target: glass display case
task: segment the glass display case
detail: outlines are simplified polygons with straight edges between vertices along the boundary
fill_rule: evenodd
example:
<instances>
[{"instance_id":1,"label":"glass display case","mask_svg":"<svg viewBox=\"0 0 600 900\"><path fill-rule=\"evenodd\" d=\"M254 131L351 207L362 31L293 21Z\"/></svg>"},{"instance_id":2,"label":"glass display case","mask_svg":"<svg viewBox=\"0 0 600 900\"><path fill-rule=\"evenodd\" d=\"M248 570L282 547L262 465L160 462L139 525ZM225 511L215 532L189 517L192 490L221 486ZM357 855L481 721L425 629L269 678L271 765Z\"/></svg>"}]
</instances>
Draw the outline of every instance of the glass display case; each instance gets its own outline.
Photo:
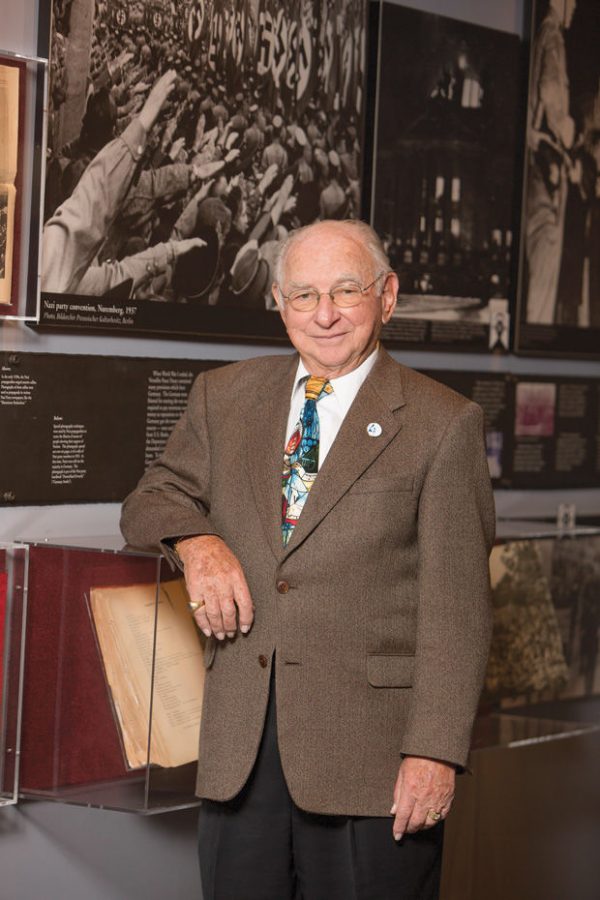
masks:
<instances>
[{"instance_id":1,"label":"glass display case","mask_svg":"<svg viewBox=\"0 0 600 900\"><path fill-rule=\"evenodd\" d=\"M490 557L494 626L484 693L473 734L468 775L457 778L455 803L446 825L440 900L528 900L532 898L594 900L598 896L597 854L600 795L600 670L598 647L600 620L600 528L556 528L546 522L499 522L498 541Z\"/></svg>"},{"instance_id":2,"label":"glass display case","mask_svg":"<svg viewBox=\"0 0 600 900\"><path fill-rule=\"evenodd\" d=\"M52 541L24 540L28 557L29 602L22 718L20 790L21 795L148 814L197 804L194 789L204 675L205 637L195 628L182 579L160 555L122 548L121 538ZM575 530L566 535L541 524L527 528L520 523L501 527L499 541L492 554L494 632L484 694L473 737L473 759L483 750L513 750L561 738L574 738L598 729L598 720L578 714L576 706L600 693L597 637L600 602L600 529Z\"/></svg>"},{"instance_id":3,"label":"glass display case","mask_svg":"<svg viewBox=\"0 0 600 900\"><path fill-rule=\"evenodd\" d=\"M0 122L2 126L2 137L0 149L0 319L14 319L34 323L39 319L39 309L41 266L41 234L43 223L43 191L47 121L46 102L48 86L48 61L42 58L26 56L0 49Z\"/></svg>"},{"instance_id":4,"label":"glass display case","mask_svg":"<svg viewBox=\"0 0 600 900\"><path fill-rule=\"evenodd\" d=\"M27 595L27 565L28 547L18 544L0 543L0 806L13 804L17 802L19 783L21 712L23 681L24 647Z\"/></svg>"},{"instance_id":5,"label":"glass display case","mask_svg":"<svg viewBox=\"0 0 600 900\"><path fill-rule=\"evenodd\" d=\"M91 541L29 542L29 607L23 707L20 796L147 814L183 808L198 804L194 792L204 674L204 637L199 633L189 610L183 581L160 555L118 548L118 539L99 539L93 547Z\"/></svg>"}]
</instances>

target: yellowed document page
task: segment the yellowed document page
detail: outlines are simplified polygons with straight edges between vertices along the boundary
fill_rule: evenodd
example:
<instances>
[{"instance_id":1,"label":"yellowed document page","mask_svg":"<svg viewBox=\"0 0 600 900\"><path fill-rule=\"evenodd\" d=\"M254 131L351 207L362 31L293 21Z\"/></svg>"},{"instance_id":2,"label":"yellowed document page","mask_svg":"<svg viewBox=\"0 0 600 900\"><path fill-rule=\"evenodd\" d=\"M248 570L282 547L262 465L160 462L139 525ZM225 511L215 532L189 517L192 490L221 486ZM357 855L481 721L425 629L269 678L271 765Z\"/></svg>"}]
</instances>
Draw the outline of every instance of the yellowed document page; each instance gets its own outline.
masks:
<instances>
[{"instance_id":1,"label":"yellowed document page","mask_svg":"<svg viewBox=\"0 0 600 900\"><path fill-rule=\"evenodd\" d=\"M197 759L204 677L203 650L199 634L187 604L188 597L183 580L162 583L159 590L156 630L156 651L153 697L151 689L155 620L155 584L141 584L124 587L93 587L90 596L91 608L105 671L118 721L127 762L130 768L142 767L148 759L148 743L151 700L152 704L151 738L149 762L164 767L178 766Z\"/></svg>"},{"instance_id":2,"label":"yellowed document page","mask_svg":"<svg viewBox=\"0 0 600 900\"><path fill-rule=\"evenodd\" d=\"M0 65L0 303L10 303L11 299L12 272L16 199L15 183L17 170L19 110L19 68L12 66Z\"/></svg>"}]
</instances>

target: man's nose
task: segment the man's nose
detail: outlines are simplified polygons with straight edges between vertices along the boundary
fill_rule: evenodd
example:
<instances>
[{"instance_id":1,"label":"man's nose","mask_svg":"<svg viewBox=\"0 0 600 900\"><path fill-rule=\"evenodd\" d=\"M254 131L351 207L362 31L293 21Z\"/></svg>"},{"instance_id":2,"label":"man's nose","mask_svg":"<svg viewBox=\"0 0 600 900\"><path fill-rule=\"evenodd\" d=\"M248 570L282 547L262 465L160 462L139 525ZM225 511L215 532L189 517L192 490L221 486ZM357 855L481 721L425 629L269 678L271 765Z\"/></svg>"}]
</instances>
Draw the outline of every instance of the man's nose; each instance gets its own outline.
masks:
<instances>
[{"instance_id":1,"label":"man's nose","mask_svg":"<svg viewBox=\"0 0 600 900\"><path fill-rule=\"evenodd\" d=\"M323 327L327 327L334 323L339 318L340 312L338 307L334 304L330 294L327 291L320 294L319 300L314 317L317 322Z\"/></svg>"}]
</instances>

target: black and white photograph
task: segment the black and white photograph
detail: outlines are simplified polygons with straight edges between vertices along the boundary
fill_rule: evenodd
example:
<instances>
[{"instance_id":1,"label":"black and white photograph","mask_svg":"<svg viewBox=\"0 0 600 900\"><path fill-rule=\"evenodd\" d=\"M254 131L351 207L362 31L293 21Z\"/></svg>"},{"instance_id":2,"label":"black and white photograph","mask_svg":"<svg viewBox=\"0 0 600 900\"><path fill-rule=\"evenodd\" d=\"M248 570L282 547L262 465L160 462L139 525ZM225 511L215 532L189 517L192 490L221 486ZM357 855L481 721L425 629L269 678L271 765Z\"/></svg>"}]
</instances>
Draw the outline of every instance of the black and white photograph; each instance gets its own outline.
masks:
<instances>
[{"instance_id":1,"label":"black and white photograph","mask_svg":"<svg viewBox=\"0 0 600 900\"><path fill-rule=\"evenodd\" d=\"M379 65L376 113L376 139L372 223L383 238L400 279L399 302L393 320L384 331L386 339L444 349L507 352L508 319L514 288L511 278L515 233L516 153L519 125L520 47L515 35L383 2L381 9Z\"/></svg>"},{"instance_id":2,"label":"black and white photograph","mask_svg":"<svg viewBox=\"0 0 600 900\"><path fill-rule=\"evenodd\" d=\"M553 541L508 541L495 546L490 556L490 571L492 591L493 625L492 639L486 674L485 693L486 700L504 700L504 705L521 702L539 696L548 691L554 694L567 686L568 674L557 613L552 601L549 573L544 563L547 555L544 551L551 548Z\"/></svg>"},{"instance_id":3,"label":"black and white photograph","mask_svg":"<svg viewBox=\"0 0 600 900\"><path fill-rule=\"evenodd\" d=\"M599 357L600 323L600 53L600 7L595 0L540 0L534 3L528 96L518 318L516 334L516 351L553 355Z\"/></svg>"},{"instance_id":4,"label":"black and white photograph","mask_svg":"<svg viewBox=\"0 0 600 900\"><path fill-rule=\"evenodd\" d=\"M51 8L49 122L42 276L42 325L281 338L285 335L271 297L274 261L279 243L291 229L319 218L353 218L360 214L365 16L365 0L301 0L157 0L147 3L112 0L55 0Z\"/></svg>"}]
</instances>

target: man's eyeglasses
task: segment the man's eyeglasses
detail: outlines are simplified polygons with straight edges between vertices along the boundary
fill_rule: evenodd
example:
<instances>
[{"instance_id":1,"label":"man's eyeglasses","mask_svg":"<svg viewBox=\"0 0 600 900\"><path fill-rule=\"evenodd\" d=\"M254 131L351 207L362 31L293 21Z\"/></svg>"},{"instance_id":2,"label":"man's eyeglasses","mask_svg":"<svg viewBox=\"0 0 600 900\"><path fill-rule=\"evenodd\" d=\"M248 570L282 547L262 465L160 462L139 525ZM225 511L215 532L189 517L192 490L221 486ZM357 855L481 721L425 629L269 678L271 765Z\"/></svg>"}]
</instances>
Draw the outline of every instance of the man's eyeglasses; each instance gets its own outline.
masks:
<instances>
[{"instance_id":1,"label":"man's eyeglasses","mask_svg":"<svg viewBox=\"0 0 600 900\"><path fill-rule=\"evenodd\" d=\"M358 305L362 300L365 293L381 278L390 274L385 272L379 274L371 283L363 287L355 282L343 282L331 290L320 292L313 288L297 289L286 296L280 291L281 297L296 311L310 312L316 309L322 295L328 295L333 304L341 308L350 308Z\"/></svg>"}]
</instances>

